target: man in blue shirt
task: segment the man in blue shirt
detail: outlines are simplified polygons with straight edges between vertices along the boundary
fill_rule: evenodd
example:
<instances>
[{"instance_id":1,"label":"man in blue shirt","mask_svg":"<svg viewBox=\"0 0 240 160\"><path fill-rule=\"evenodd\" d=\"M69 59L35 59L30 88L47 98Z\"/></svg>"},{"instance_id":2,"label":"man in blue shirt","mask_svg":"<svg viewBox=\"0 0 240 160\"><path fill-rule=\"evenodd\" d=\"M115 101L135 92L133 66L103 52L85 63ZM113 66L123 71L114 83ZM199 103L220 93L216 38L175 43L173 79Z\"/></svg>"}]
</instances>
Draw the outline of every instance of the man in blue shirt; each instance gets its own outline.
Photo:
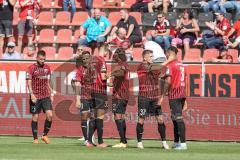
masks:
<instances>
[{"instance_id":1,"label":"man in blue shirt","mask_svg":"<svg viewBox=\"0 0 240 160\"><path fill-rule=\"evenodd\" d=\"M78 45L82 45L86 46L90 44L92 42L96 42L101 44L106 41L106 36L107 36L111 29L111 25L109 21L106 17L102 16L101 17L101 13L100 9L95 9L94 12L94 16L90 18L87 19L80 28L80 37L78 41ZM86 35L84 35L84 34L86 30Z\"/></svg>"}]
</instances>

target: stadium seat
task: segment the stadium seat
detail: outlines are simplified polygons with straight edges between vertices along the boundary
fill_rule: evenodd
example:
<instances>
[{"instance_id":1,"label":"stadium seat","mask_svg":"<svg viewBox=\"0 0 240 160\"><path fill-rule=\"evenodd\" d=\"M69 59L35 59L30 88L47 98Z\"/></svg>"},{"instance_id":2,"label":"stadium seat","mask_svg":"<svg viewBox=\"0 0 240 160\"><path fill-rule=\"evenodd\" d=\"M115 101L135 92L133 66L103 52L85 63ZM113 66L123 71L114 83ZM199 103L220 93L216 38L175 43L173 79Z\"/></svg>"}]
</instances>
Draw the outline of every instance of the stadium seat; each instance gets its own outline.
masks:
<instances>
[{"instance_id":1,"label":"stadium seat","mask_svg":"<svg viewBox=\"0 0 240 160\"><path fill-rule=\"evenodd\" d=\"M53 13L49 11L41 11L39 16L37 25L41 25L39 26L46 25L53 25Z\"/></svg>"},{"instance_id":2,"label":"stadium seat","mask_svg":"<svg viewBox=\"0 0 240 160\"><path fill-rule=\"evenodd\" d=\"M43 47L42 50L44 50L46 53L46 59L49 60L55 60L56 48L54 47Z\"/></svg>"},{"instance_id":3,"label":"stadium seat","mask_svg":"<svg viewBox=\"0 0 240 160\"><path fill-rule=\"evenodd\" d=\"M179 18L176 12L168 12L166 16L166 19L170 21L168 22L172 25L170 26L176 26L177 22L178 17Z\"/></svg>"},{"instance_id":4,"label":"stadium seat","mask_svg":"<svg viewBox=\"0 0 240 160\"><path fill-rule=\"evenodd\" d=\"M110 0L112 1L108 0L93 0L93 8L113 8L120 7L120 0Z\"/></svg>"},{"instance_id":5,"label":"stadium seat","mask_svg":"<svg viewBox=\"0 0 240 160\"><path fill-rule=\"evenodd\" d=\"M133 16L133 18L134 16L136 20L139 25L142 25L141 17L141 13L139 12L129 12L129 15Z\"/></svg>"},{"instance_id":6,"label":"stadium seat","mask_svg":"<svg viewBox=\"0 0 240 160\"><path fill-rule=\"evenodd\" d=\"M61 47L59 50L58 54L58 58L56 59L61 60L68 60L72 58L73 58L73 48L71 47Z\"/></svg>"},{"instance_id":7,"label":"stadium seat","mask_svg":"<svg viewBox=\"0 0 240 160\"><path fill-rule=\"evenodd\" d=\"M233 62L236 62L234 63L238 62L238 50L236 49L228 49L228 54L230 54L233 58Z\"/></svg>"},{"instance_id":8,"label":"stadium seat","mask_svg":"<svg viewBox=\"0 0 240 160\"><path fill-rule=\"evenodd\" d=\"M63 0L53 0L55 1L54 4L53 8L60 9L64 8L63 7Z\"/></svg>"},{"instance_id":9,"label":"stadium seat","mask_svg":"<svg viewBox=\"0 0 240 160\"><path fill-rule=\"evenodd\" d=\"M198 18L198 23L200 27L206 27L205 22L208 22L213 21L213 14L210 12L206 13L199 13Z\"/></svg>"},{"instance_id":10,"label":"stadium seat","mask_svg":"<svg viewBox=\"0 0 240 160\"><path fill-rule=\"evenodd\" d=\"M131 7L135 2L136 4L136 0L124 0L124 5L120 7L123 8L127 8L127 9L131 8Z\"/></svg>"},{"instance_id":11,"label":"stadium seat","mask_svg":"<svg viewBox=\"0 0 240 160\"><path fill-rule=\"evenodd\" d=\"M89 17L89 16L88 12L76 12L73 17L73 19L71 25L78 26L82 25Z\"/></svg>"},{"instance_id":12,"label":"stadium seat","mask_svg":"<svg viewBox=\"0 0 240 160\"><path fill-rule=\"evenodd\" d=\"M191 0L175 0L174 2L178 3L177 4L175 8L186 9L191 8Z\"/></svg>"},{"instance_id":13,"label":"stadium seat","mask_svg":"<svg viewBox=\"0 0 240 160\"><path fill-rule=\"evenodd\" d=\"M58 12L57 12L56 16L56 20L54 24L55 25L71 25L70 20L71 22L71 13L66 11L60 11Z\"/></svg>"},{"instance_id":14,"label":"stadium seat","mask_svg":"<svg viewBox=\"0 0 240 160\"><path fill-rule=\"evenodd\" d=\"M80 35L80 30L78 29L79 30L75 30L74 34L73 43L77 43L78 40Z\"/></svg>"},{"instance_id":15,"label":"stadium seat","mask_svg":"<svg viewBox=\"0 0 240 160\"><path fill-rule=\"evenodd\" d=\"M143 48L133 48L133 52L132 57L133 55L133 61L142 61L142 56Z\"/></svg>"},{"instance_id":16,"label":"stadium seat","mask_svg":"<svg viewBox=\"0 0 240 160\"><path fill-rule=\"evenodd\" d=\"M204 50L203 59L206 61L211 60L213 58L217 58L219 55L219 50L215 49L206 49Z\"/></svg>"},{"instance_id":17,"label":"stadium seat","mask_svg":"<svg viewBox=\"0 0 240 160\"><path fill-rule=\"evenodd\" d=\"M43 9L49 9L53 8L53 4L55 4L51 1L53 0L41 0L41 4Z\"/></svg>"},{"instance_id":18,"label":"stadium seat","mask_svg":"<svg viewBox=\"0 0 240 160\"><path fill-rule=\"evenodd\" d=\"M143 13L142 16L142 25L145 26L153 26L154 21L157 19L157 14L155 13Z\"/></svg>"},{"instance_id":19,"label":"stadium seat","mask_svg":"<svg viewBox=\"0 0 240 160\"><path fill-rule=\"evenodd\" d=\"M76 8L86 8L85 1L83 0L75 0Z\"/></svg>"},{"instance_id":20,"label":"stadium seat","mask_svg":"<svg viewBox=\"0 0 240 160\"><path fill-rule=\"evenodd\" d=\"M188 52L185 52L184 59L183 58L184 62L200 62L201 56L201 50L200 49L192 48L191 50L190 48Z\"/></svg>"},{"instance_id":21,"label":"stadium seat","mask_svg":"<svg viewBox=\"0 0 240 160\"><path fill-rule=\"evenodd\" d=\"M55 43L54 32L54 30L52 29L43 29L40 31L39 38L37 41L39 43Z\"/></svg>"},{"instance_id":22,"label":"stadium seat","mask_svg":"<svg viewBox=\"0 0 240 160\"><path fill-rule=\"evenodd\" d=\"M56 43L72 43L72 30L68 29L61 29L59 30L58 30L57 34Z\"/></svg>"}]
</instances>

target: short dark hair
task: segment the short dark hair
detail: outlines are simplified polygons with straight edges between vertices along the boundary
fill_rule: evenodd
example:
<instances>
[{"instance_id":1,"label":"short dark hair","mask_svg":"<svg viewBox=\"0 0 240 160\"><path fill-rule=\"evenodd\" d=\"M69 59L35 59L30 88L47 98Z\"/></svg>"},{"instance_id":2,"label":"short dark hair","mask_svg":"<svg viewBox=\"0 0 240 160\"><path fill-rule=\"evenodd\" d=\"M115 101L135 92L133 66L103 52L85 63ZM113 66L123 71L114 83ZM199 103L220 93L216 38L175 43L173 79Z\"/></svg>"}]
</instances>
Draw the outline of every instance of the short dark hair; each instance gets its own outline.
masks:
<instances>
[{"instance_id":1,"label":"short dark hair","mask_svg":"<svg viewBox=\"0 0 240 160\"><path fill-rule=\"evenodd\" d=\"M37 52L37 56L44 56L45 57L46 56L46 52L43 50L41 50Z\"/></svg>"},{"instance_id":2,"label":"short dark hair","mask_svg":"<svg viewBox=\"0 0 240 160\"><path fill-rule=\"evenodd\" d=\"M116 50L114 54L114 56L117 56L121 61L126 62L127 60L125 50L123 48L120 48L116 49Z\"/></svg>"},{"instance_id":3,"label":"short dark hair","mask_svg":"<svg viewBox=\"0 0 240 160\"><path fill-rule=\"evenodd\" d=\"M142 52L142 57L143 57L148 54L153 53L153 52L154 51L150 50L147 49Z\"/></svg>"},{"instance_id":4,"label":"short dark hair","mask_svg":"<svg viewBox=\"0 0 240 160\"><path fill-rule=\"evenodd\" d=\"M88 51L84 51L83 50L82 55L88 55L86 54L90 55L90 52Z\"/></svg>"},{"instance_id":5,"label":"short dark hair","mask_svg":"<svg viewBox=\"0 0 240 160\"><path fill-rule=\"evenodd\" d=\"M176 47L172 46L168 48L166 52L172 51L173 52L177 55L178 51L178 49Z\"/></svg>"}]
</instances>

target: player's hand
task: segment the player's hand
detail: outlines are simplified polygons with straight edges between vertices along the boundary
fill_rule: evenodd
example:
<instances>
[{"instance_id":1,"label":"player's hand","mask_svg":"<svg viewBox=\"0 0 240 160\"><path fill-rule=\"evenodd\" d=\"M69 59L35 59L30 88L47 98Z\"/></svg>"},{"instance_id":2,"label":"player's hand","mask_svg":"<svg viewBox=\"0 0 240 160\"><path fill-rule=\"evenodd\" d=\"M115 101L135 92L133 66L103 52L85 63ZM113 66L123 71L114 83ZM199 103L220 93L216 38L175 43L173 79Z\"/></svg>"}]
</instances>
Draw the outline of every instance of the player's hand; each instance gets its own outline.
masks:
<instances>
[{"instance_id":1,"label":"player's hand","mask_svg":"<svg viewBox=\"0 0 240 160\"><path fill-rule=\"evenodd\" d=\"M37 101L37 99L34 94L31 94L31 101L34 103L38 102Z\"/></svg>"},{"instance_id":2,"label":"player's hand","mask_svg":"<svg viewBox=\"0 0 240 160\"><path fill-rule=\"evenodd\" d=\"M185 103L183 107L183 112L185 112L188 108L187 101L185 101Z\"/></svg>"}]
</instances>

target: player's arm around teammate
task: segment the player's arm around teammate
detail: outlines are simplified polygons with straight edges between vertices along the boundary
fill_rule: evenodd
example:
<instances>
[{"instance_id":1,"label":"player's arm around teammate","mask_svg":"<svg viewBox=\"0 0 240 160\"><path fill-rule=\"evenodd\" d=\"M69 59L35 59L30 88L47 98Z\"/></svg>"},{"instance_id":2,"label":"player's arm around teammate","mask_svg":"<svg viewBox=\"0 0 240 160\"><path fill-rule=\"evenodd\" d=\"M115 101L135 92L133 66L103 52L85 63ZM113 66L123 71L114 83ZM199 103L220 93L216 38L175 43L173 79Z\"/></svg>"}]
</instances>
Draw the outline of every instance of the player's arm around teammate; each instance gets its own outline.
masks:
<instances>
[{"instance_id":1,"label":"player's arm around teammate","mask_svg":"<svg viewBox=\"0 0 240 160\"><path fill-rule=\"evenodd\" d=\"M112 105L115 122L119 133L120 139L120 143L117 144L112 147L117 148L125 148L127 147L126 128L125 114L128 101L129 97L129 67L126 61L127 61L126 57L125 52L123 49L119 48L115 52L113 59L117 64L118 65L111 73L106 76L108 77L112 77L113 79L113 94Z\"/></svg>"}]
</instances>

